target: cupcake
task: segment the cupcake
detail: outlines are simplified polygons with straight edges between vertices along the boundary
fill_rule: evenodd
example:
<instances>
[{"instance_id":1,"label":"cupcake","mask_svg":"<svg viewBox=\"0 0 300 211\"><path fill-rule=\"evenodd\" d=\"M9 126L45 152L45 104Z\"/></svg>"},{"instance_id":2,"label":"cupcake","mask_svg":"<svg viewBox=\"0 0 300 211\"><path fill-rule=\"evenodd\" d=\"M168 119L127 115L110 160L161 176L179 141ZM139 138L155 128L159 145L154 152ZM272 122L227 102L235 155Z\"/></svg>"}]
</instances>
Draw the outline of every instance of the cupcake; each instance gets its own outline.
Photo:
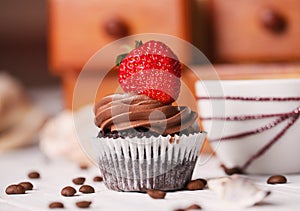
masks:
<instances>
[{"instance_id":1,"label":"cupcake","mask_svg":"<svg viewBox=\"0 0 300 211\"><path fill-rule=\"evenodd\" d=\"M198 114L186 106L179 106L174 103L179 94L180 87L181 65L177 57L168 46L161 42L152 40L145 43L137 42L136 48L127 54L118 57L117 64L119 71L119 82L125 93L108 95L95 103L95 124L100 128L98 136L93 142L97 154L99 167L104 179L105 186L110 189L120 191L136 191L143 192L149 189L154 189L168 191L183 189L190 180L206 133L200 131L198 123Z\"/></svg>"}]
</instances>

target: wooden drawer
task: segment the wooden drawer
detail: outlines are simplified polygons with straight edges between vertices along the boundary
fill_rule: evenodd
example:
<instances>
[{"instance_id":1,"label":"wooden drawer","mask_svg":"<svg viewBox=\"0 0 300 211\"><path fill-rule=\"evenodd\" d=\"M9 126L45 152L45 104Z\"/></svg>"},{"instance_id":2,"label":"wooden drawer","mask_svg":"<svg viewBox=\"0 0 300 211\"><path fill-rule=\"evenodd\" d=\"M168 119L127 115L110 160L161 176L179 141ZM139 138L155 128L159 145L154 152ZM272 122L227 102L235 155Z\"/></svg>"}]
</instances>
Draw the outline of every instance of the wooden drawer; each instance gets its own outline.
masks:
<instances>
[{"instance_id":1,"label":"wooden drawer","mask_svg":"<svg viewBox=\"0 0 300 211\"><path fill-rule=\"evenodd\" d=\"M55 73L60 74L65 71L80 71L82 67L95 52L108 43L127 35L142 33L163 33L173 35L188 40L188 28L186 10L186 2L183 0L169 0L159 1L145 0L141 1L131 0L112 0L108 1L104 0L48 0L49 4L49 61L51 70Z\"/></svg>"},{"instance_id":2,"label":"wooden drawer","mask_svg":"<svg viewBox=\"0 0 300 211\"><path fill-rule=\"evenodd\" d=\"M211 0L211 13L214 37L214 56L217 61L227 62L278 61L299 61L300 59L300 1L298 0L215 0Z\"/></svg>"}]
</instances>

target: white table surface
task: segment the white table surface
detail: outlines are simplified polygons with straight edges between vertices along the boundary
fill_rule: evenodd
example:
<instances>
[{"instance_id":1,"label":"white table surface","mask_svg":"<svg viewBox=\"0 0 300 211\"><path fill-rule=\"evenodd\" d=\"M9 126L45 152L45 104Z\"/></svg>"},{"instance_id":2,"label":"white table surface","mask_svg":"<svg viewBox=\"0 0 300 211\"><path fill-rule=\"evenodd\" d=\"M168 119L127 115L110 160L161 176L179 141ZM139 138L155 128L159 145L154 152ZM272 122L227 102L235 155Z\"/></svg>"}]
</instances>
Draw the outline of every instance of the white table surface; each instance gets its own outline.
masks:
<instances>
[{"instance_id":1,"label":"white table surface","mask_svg":"<svg viewBox=\"0 0 300 211\"><path fill-rule=\"evenodd\" d=\"M77 164L61 160L49 160L41 153L37 147L31 147L7 153L0 156L0 211L28 210L33 211L48 210L48 204L52 201L62 201L65 205L65 210L77 210L75 203L80 200L91 200L93 205L87 210L128 210L132 211L137 210L153 211L154 210L171 211L177 208L182 208L194 203L200 204L204 210L225 210L222 204L211 190L187 191L182 191L167 193L166 198L161 200L155 200L151 198L146 194L117 192L106 189L103 183L96 183L92 181L93 177L99 174L98 168L94 166L86 170L80 169ZM247 175L250 179L263 188L271 190L272 194L261 203L253 207L242 209L245 210L257 211L264 210L282 210L296 211L300 210L300 175L287 175L288 183L279 185L270 185L266 184L267 176L253 176ZM203 159L207 158L203 156L196 166L193 178L201 177L208 178L224 176L223 171L219 168L219 163L216 158L212 158L203 164ZM79 186L73 184L72 179L79 176L87 177L86 183L95 187L96 193L90 194L79 194L73 197L64 197L60 195L60 190L65 186L70 185L74 187L78 190ZM34 190L30 191L23 195L5 195L5 189L9 184L22 182L20 181L31 181L34 185ZM41 174L41 179L27 179L27 173L32 170L38 170Z\"/></svg>"},{"instance_id":2,"label":"white table surface","mask_svg":"<svg viewBox=\"0 0 300 211\"><path fill-rule=\"evenodd\" d=\"M171 211L177 208L183 208L193 203L197 203L201 205L204 210L225 210L222 203L218 200L213 192L209 190L189 191L182 191L167 193L166 199L160 200L151 199L148 195L139 193L126 193L111 191L106 189L103 183L96 183L92 181L93 177L100 174L98 169L95 165L87 170L81 170L77 164L62 160L49 160L39 151L38 147L36 146L5 153L0 155L0 211L35 211L48 210L48 204L53 201L59 201L63 202L65 206L65 210L83 210L76 208L75 203L80 200L91 200L93 205L87 210L99 210L110 211L118 210L127 211L153 210ZM248 177L261 187L272 191L271 195L258 205L250 208L242 209L253 211L278 210L282 211L287 210L292 211L296 211L300 210L300 175L287 175L289 183L275 186L266 184L267 176L252 176ZM47 111L50 116L62 110L61 93L57 87L44 89L31 90L30 95L37 104L39 106ZM220 169L218 160L215 158L210 159L206 162L202 162L208 158L202 155L194 172L194 178L202 177L209 178L224 176L224 172ZM79 176L83 176L87 178L86 183L92 185L95 189L97 193L83 195L83 194L73 197L64 197L60 195L60 190L65 186L70 185L74 187L78 190L79 186L73 184L72 179ZM23 181L31 181L34 185L34 190L28 192L24 195L5 195L5 188L10 184L22 182ZM41 174L41 179L27 179L27 173L32 170L38 170Z\"/></svg>"}]
</instances>

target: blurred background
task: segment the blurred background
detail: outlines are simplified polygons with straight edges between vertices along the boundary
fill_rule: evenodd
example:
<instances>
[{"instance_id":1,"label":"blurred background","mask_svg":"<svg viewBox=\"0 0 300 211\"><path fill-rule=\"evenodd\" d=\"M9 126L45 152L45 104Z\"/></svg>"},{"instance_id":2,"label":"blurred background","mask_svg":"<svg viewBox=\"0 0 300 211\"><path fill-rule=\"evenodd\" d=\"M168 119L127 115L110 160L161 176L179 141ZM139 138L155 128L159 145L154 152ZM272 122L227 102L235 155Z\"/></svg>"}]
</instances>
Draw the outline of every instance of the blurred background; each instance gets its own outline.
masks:
<instances>
[{"instance_id":1,"label":"blurred background","mask_svg":"<svg viewBox=\"0 0 300 211\"><path fill-rule=\"evenodd\" d=\"M79 71L88 58L104 45L114 40L131 34L152 32L170 34L189 41L202 51L213 63L267 63L298 62L300 57L299 49L300 19L298 12L300 4L297 0L287 0L284 4L281 0L243 1L199 0L151 1L147 0L140 3L130 0L125 1L117 0L110 1L102 0L92 0L87 2L82 0L66 1L54 0L9 0L0 2L0 69L8 72L20 80L27 86L63 85L70 86L72 74ZM66 105L69 106L69 88L65 87Z\"/></svg>"},{"instance_id":2,"label":"blurred background","mask_svg":"<svg viewBox=\"0 0 300 211\"><path fill-rule=\"evenodd\" d=\"M84 1L63 1L31 0L26 0L22 1L18 0L4 0L0 2L0 70L8 72L22 81L25 85L30 87L34 86L59 85L59 78L49 72L49 62L48 58L49 48L49 27L48 23L49 19L49 11L51 5L55 11L55 5L60 5L64 6L62 2L66 2L71 12L79 6L77 4L83 3L83 9L85 4ZM122 29L126 32L119 31L113 22L111 27L110 32L107 32L113 39L127 35L132 34L128 29ZM199 27L195 27L193 36L190 38L196 38L199 34ZM107 16L111 21L114 22L115 11ZM99 26L98 32L100 36L101 20L97 19ZM185 29L181 28L182 37L186 36L185 33L187 33ZM204 16L201 12L192 14L198 17ZM119 3L124 8L124 4L120 1L115 3L117 9ZM199 39L195 39L193 43L200 45ZM104 9L106 5L101 3L110 1L105 1L99 1ZM112 4L108 3L107 7L111 10ZM89 1L92 6L97 1ZM153 29L149 28L147 31L152 32ZM190 14L179 14L180 16L185 15L192 15ZM100 46L95 44L95 49ZM64 27L68 30L68 24ZM132 2L130 0L128 4L129 6ZM175 21L177 17L172 17ZM65 12L68 13L68 7ZM59 20L63 22L68 20ZM119 35L113 33L122 33ZM108 37L105 37L105 43ZM76 22L81 20L75 19ZM160 25L158 22L154 24ZM72 39L71 35L68 39ZM149 1L144 4L147 5ZM183 7L185 5L178 5ZM120 17L117 15L116 19ZM65 17L57 17L61 18Z\"/></svg>"},{"instance_id":3,"label":"blurred background","mask_svg":"<svg viewBox=\"0 0 300 211\"><path fill-rule=\"evenodd\" d=\"M200 47L209 45L202 39L209 39L201 34L202 28L206 26L201 19L205 19L199 0L187 1L178 0L174 1L145 1L139 4L132 1L116 1L94 0L87 2L80 0L70 1L48 0L0 1L0 70L9 74L28 88L56 86L61 88L63 106L71 108L73 89L77 76L85 62L99 49L108 43L117 39L131 34L142 33L162 33L174 35L191 42ZM107 94L108 90L102 93Z\"/></svg>"},{"instance_id":4,"label":"blurred background","mask_svg":"<svg viewBox=\"0 0 300 211\"><path fill-rule=\"evenodd\" d=\"M5 0L0 2L0 70L9 72L11 74L22 81L27 86L40 86L56 84L58 85L58 78L52 76L48 71L47 56L47 1L45 0L27 0L23 1L17 0Z\"/></svg>"},{"instance_id":5,"label":"blurred background","mask_svg":"<svg viewBox=\"0 0 300 211\"><path fill-rule=\"evenodd\" d=\"M298 63L300 59L300 0L247 0L243 1L235 0L147 0L141 1L125 0L0 0L0 7L0 100L0 113L8 113L6 109L10 108L12 114L15 110L11 105L16 104L34 106L38 103L46 115L36 114L41 119L35 126L32 134L36 134L43 125L48 117L56 114L63 109L71 109L73 92L77 77L86 61L99 49L110 42L128 35L143 33L161 33L173 35L192 43L204 53L214 65L221 79L285 78L300 77L300 67ZM102 94L105 95L111 92L111 87L117 86L116 73L112 73L107 76L107 83L103 85ZM183 78L193 93L195 81L199 79L189 71L184 71ZM21 119L10 117L10 121L6 122L1 118L4 130L14 125ZM206 67L193 61L196 68L204 75ZM31 99L24 98L22 92L31 94ZM84 102L84 96L89 91L83 90L82 106ZM9 148L21 145L22 139ZM8 92L15 89L15 98ZM88 85L93 77L86 79ZM25 110L24 115L29 112Z\"/></svg>"},{"instance_id":6,"label":"blurred background","mask_svg":"<svg viewBox=\"0 0 300 211\"><path fill-rule=\"evenodd\" d=\"M61 142L69 142L64 146L75 145L74 153L70 155L63 153L63 157L83 161L76 138L75 133L72 129L72 116L70 112L74 85L81 68L92 55L103 46L112 41L131 34L153 32L171 34L189 41L193 38L190 26L191 22L190 4L185 4L189 1L146 1L142 2L114 0L115 1L97 0L86 1L82 0L2 0L0 4L0 133L0 154L9 150L29 145L36 144L41 140L40 149L50 156L54 153L56 155L63 151ZM110 74L108 84L104 84L103 96L110 91L111 81L116 81L116 74ZM202 17L202 13L193 12L195 16ZM195 27L195 36L199 31L200 27ZM61 123L62 127L55 127ZM90 79L86 79L88 85Z\"/></svg>"}]
</instances>

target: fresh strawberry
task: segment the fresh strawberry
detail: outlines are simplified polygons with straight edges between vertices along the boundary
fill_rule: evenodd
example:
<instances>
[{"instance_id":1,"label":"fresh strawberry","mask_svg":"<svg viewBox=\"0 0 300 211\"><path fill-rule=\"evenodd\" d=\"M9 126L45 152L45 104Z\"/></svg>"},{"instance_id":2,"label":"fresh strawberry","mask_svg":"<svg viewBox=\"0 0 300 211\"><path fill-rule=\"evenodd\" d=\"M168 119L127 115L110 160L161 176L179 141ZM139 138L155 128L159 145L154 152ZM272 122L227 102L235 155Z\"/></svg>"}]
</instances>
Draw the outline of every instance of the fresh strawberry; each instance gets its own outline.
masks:
<instances>
[{"instance_id":1,"label":"fresh strawberry","mask_svg":"<svg viewBox=\"0 0 300 211\"><path fill-rule=\"evenodd\" d=\"M181 83L180 82L181 73L182 69L177 57L168 46L161 42L152 40L143 44L138 42L137 41L138 46L127 55L120 55L125 58L119 58L119 82L124 91L129 92L133 92L139 94L144 94L165 104L169 104L175 101L178 97Z\"/></svg>"}]
</instances>

